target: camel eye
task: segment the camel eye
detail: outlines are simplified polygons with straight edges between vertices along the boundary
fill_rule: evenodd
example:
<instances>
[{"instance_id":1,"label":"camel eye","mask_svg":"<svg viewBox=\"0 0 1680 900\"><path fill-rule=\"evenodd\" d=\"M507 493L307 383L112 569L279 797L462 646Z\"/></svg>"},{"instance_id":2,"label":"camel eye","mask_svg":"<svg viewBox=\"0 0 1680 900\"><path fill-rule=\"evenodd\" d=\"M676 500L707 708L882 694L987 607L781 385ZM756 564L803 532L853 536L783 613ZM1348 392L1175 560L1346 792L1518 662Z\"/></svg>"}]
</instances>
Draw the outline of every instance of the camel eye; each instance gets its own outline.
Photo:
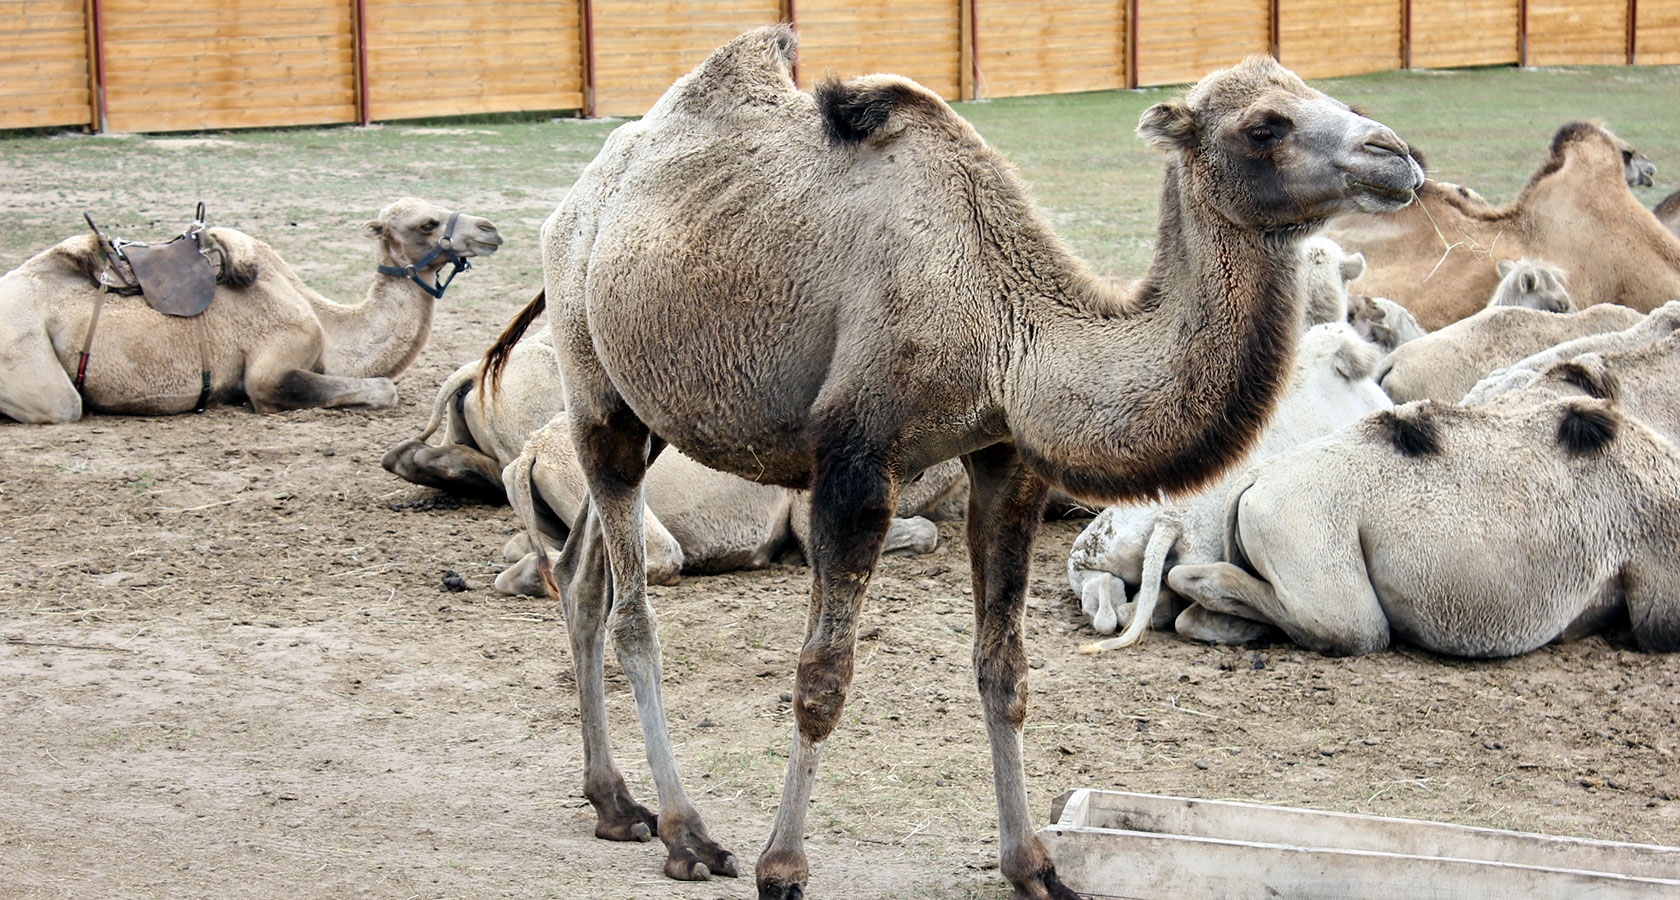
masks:
<instances>
[{"instance_id":1,"label":"camel eye","mask_svg":"<svg viewBox=\"0 0 1680 900\"><path fill-rule=\"evenodd\" d=\"M424 233L430 233L436 230L439 224L436 220L432 220L425 223L420 226L420 231Z\"/></svg>"},{"instance_id":2,"label":"camel eye","mask_svg":"<svg viewBox=\"0 0 1680 900\"><path fill-rule=\"evenodd\" d=\"M1268 148L1279 142L1282 138L1281 130L1269 124L1250 127L1247 132L1247 138L1252 145L1257 148Z\"/></svg>"}]
</instances>

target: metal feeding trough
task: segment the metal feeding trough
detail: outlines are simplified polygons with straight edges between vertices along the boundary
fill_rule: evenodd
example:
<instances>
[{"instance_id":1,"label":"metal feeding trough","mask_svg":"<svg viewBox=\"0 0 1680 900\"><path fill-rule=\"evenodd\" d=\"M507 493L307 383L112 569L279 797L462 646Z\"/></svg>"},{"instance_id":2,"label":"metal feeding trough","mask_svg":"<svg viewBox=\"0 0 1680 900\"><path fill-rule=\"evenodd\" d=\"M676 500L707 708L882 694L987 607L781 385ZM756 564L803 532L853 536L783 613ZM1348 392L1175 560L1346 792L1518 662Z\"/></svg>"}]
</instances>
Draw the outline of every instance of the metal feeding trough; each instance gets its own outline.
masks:
<instances>
[{"instance_id":1,"label":"metal feeding trough","mask_svg":"<svg viewBox=\"0 0 1680 900\"><path fill-rule=\"evenodd\" d=\"M1069 887L1087 897L1132 900L1280 900L1636 900L1680 900L1680 848L1569 838L1394 818L1345 814L1236 802L1093 790L1075 790L1058 797L1052 806L1052 824L1038 831L1054 856L1058 876Z\"/></svg>"}]
</instances>

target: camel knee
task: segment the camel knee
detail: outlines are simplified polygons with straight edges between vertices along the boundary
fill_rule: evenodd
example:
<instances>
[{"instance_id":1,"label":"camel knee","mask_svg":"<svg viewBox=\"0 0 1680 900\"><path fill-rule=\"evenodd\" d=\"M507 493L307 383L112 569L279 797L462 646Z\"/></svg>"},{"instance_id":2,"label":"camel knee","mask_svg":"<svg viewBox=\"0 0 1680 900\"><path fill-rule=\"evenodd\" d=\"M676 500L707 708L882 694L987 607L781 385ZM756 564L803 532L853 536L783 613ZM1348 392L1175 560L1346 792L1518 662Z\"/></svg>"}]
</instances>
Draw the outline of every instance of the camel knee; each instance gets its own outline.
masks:
<instances>
[{"instance_id":1,"label":"camel knee","mask_svg":"<svg viewBox=\"0 0 1680 900\"><path fill-rule=\"evenodd\" d=\"M1023 651L1017 658L1004 654L978 660L976 666L976 680L983 708L987 711L989 719L997 720L1018 729L1025 721L1029 692L1027 678L1027 665Z\"/></svg>"},{"instance_id":2,"label":"camel knee","mask_svg":"<svg viewBox=\"0 0 1680 900\"><path fill-rule=\"evenodd\" d=\"M799 734L813 743L825 740L839 721L848 692L852 674L852 655L849 649L845 651L804 651L796 677L794 697L794 712Z\"/></svg>"},{"instance_id":3,"label":"camel knee","mask_svg":"<svg viewBox=\"0 0 1680 900\"><path fill-rule=\"evenodd\" d=\"M542 597L547 595L539 570L539 562L536 554L532 552L524 555L497 576L494 582L494 589L503 594Z\"/></svg>"},{"instance_id":4,"label":"camel knee","mask_svg":"<svg viewBox=\"0 0 1680 900\"><path fill-rule=\"evenodd\" d=\"M0 413L20 423L35 424L62 424L79 420L83 412L82 398L69 384L66 379L65 390L38 391L27 395L0 394Z\"/></svg>"},{"instance_id":5,"label":"camel knee","mask_svg":"<svg viewBox=\"0 0 1680 900\"><path fill-rule=\"evenodd\" d=\"M1237 644L1253 642L1267 637L1273 630L1270 626L1251 620L1213 612L1193 602L1181 612L1173 623L1175 631L1181 636L1189 639L1222 644Z\"/></svg>"}]
</instances>

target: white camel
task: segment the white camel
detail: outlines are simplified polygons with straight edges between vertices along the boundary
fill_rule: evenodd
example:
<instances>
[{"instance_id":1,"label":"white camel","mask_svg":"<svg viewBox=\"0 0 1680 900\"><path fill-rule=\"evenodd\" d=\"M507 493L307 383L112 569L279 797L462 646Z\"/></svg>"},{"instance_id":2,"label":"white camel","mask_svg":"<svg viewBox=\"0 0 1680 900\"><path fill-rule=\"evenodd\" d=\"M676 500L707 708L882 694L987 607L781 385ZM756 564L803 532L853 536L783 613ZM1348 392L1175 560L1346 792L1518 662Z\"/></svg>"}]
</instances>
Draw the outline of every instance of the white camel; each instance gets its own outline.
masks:
<instances>
[{"instance_id":1,"label":"white camel","mask_svg":"<svg viewBox=\"0 0 1680 900\"><path fill-rule=\"evenodd\" d=\"M1385 353L1391 353L1401 345L1421 337L1427 333L1408 310L1388 298L1350 295L1347 321L1359 336L1375 345Z\"/></svg>"},{"instance_id":2,"label":"white camel","mask_svg":"<svg viewBox=\"0 0 1680 900\"><path fill-rule=\"evenodd\" d=\"M237 403L249 399L258 412L313 407L386 408L398 402L393 378L415 360L429 335L440 270L451 262L449 253L434 252L448 232L455 257L493 254L503 240L490 221L409 197L386 206L362 231L376 246L374 262L386 270L374 274L364 302L353 306L335 304L304 284L269 245L229 228L209 228L204 234L223 259L225 278L209 308L192 318L157 313L140 297L103 293L99 280L105 264L93 235L71 237L0 277L0 412L23 423L74 422L87 410L151 416L190 411L200 402ZM73 380L84 345L89 349L81 393ZM86 340L96 307L100 310L91 344Z\"/></svg>"},{"instance_id":3,"label":"white camel","mask_svg":"<svg viewBox=\"0 0 1680 900\"><path fill-rule=\"evenodd\" d=\"M1361 253L1348 254L1333 241L1323 236L1312 236L1302 243L1301 291L1304 299L1303 314L1304 326L1308 328L1321 323L1346 321L1349 315L1349 298L1347 283L1361 276L1365 269L1365 259Z\"/></svg>"},{"instance_id":4,"label":"white camel","mask_svg":"<svg viewBox=\"0 0 1680 900\"><path fill-rule=\"evenodd\" d=\"M1420 402L1373 414L1337 434L1273 458L1248 472L1233 489L1225 524L1227 562L1173 568L1168 584L1225 625L1212 638L1255 638L1274 625L1305 648L1330 656L1379 652L1397 641L1454 656L1497 657L1521 654L1554 640L1577 639L1626 615L1639 646L1652 652L1680 650L1680 543L1674 540L1674 523L1680 520L1680 455L1672 443L1605 400L1554 400L1503 413Z\"/></svg>"},{"instance_id":5,"label":"white camel","mask_svg":"<svg viewBox=\"0 0 1680 900\"><path fill-rule=\"evenodd\" d=\"M1542 311L1558 313L1574 312L1578 309L1572 300L1564 283L1564 273L1556 267L1527 259L1515 260L1500 260L1495 266L1500 278L1486 306L1519 306Z\"/></svg>"},{"instance_id":6,"label":"white camel","mask_svg":"<svg viewBox=\"0 0 1680 900\"><path fill-rule=\"evenodd\" d=\"M1127 628L1118 638L1088 645L1087 651L1114 649L1136 642L1147 627L1163 628L1179 610L1170 591L1166 602L1157 607L1164 566L1218 561L1223 553L1223 517L1227 492L1241 472L1237 471L1176 503L1113 506L1102 511L1074 542L1068 562L1069 583L1099 634L1115 631L1129 587L1137 597L1127 613ZM1364 340L1347 323L1327 323L1313 327L1302 338L1289 387L1274 416L1242 465L1248 467L1287 449L1332 432L1371 412L1393 406L1371 375L1380 356L1376 347Z\"/></svg>"},{"instance_id":7,"label":"white camel","mask_svg":"<svg viewBox=\"0 0 1680 900\"><path fill-rule=\"evenodd\" d=\"M1505 368L1495 370L1475 384L1460 401L1465 406L1485 406L1499 400L1505 395L1520 391L1536 381L1542 373L1561 363L1590 354L1610 355L1640 349L1680 331L1680 299L1663 305L1622 330L1597 333L1562 342L1526 357Z\"/></svg>"}]
</instances>

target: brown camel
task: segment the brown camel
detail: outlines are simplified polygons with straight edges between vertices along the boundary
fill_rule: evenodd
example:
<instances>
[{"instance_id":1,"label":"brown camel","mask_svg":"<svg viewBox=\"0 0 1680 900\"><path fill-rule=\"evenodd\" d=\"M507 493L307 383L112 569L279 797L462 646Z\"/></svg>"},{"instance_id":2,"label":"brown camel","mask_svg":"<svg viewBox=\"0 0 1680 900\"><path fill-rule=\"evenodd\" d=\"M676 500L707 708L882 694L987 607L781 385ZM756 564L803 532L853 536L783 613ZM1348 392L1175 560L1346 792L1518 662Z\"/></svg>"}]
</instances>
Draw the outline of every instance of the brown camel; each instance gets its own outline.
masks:
<instances>
[{"instance_id":1,"label":"brown camel","mask_svg":"<svg viewBox=\"0 0 1680 900\"><path fill-rule=\"evenodd\" d=\"M773 832L755 867L760 898L802 897L809 872L802 834L823 744L838 721L851 679L860 608L902 483L935 462L961 456L971 480L967 520L976 620L973 660L990 742L1000 822L1000 867L1019 899L1072 898L1030 825L1022 761L1027 672L1022 626L1030 549L1050 485L1099 503L1193 490L1240 459L1264 424L1288 375L1301 316L1297 286L1300 241L1331 215L1355 208L1381 213L1405 205L1424 176L1399 138L1264 57L1207 76L1182 99L1159 103L1142 114L1138 133L1168 157L1155 259L1146 278L1124 289L1097 279L1052 233L1011 166L937 96L900 76L864 76L801 93L790 78L796 40L790 28L772 25L732 40L672 87L644 119L618 129L542 229L546 290L576 451L593 501L553 569L563 595L584 721L586 785L602 837L638 837L654 826L667 847L666 875L684 880L737 872L735 857L712 841L682 788L660 698L659 646L644 580L641 481L651 458L668 442L703 464L767 482L811 489L813 595L793 693L796 730ZM634 693L660 806L658 817L632 800L608 754L602 679L603 625L610 612L612 633Z\"/></svg>"},{"instance_id":2,"label":"brown camel","mask_svg":"<svg viewBox=\"0 0 1680 900\"><path fill-rule=\"evenodd\" d=\"M1387 297L1411 310L1425 329L1436 330L1483 309L1499 280L1498 261L1524 257L1560 267L1569 273L1571 297L1580 308L1616 301L1645 313L1680 294L1680 239L1662 227L1625 185L1635 171L1646 172L1632 148L1603 128L1583 121L1562 125L1551 142L1551 154L1509 207L1493 207L1473 192L1448 183L1429 181L1418 193L1419 202L1400 212L1381 216L1355 212L1332 221L1328 234L1350 252L1363 251L1368 263L1365 275L1349 287L1352 292Z\"/></svg>"},{"instance_id":3,"label":"brown camel","mask_svg":"<svg viewBox=\"0 0 1680 900\"><path fill-rule=\"evenodd\" d=\"M99 292L98 281L103 265L91 234L70 238L32 258L0 279L0 413L26 423L77 421L85 409L119 414L158 415L194 410L201 391L201 372L209 363L209 402L236 403L249 398L257 412L313 407L381 408L396 405L394 378L415 359L429 336L434 300L438 271L450 263L447 253L431 253L452 223L455 255L465 257L494 253L503 240L489 220L452 211L422 200L406 197L387 206L361 229L376 245L375 263L396 273L375 273L363 303L351 307L334 303L307 286L267 244L227 227L207 229L206 237L226 261L226 277L209 308L193 319L165 315L150 308L142 297L107 294L95 329L81 394L72 380ZM410 277L403 267L427 258L433 256Z\"/></svg>"},{"instance_id":4,"label":"brown camel","mask_svg":"<svg viewBox=\"0 0 1680 900\"><path fill-rule=\"evenodd\" d=\"M1680 238L1680 191L1675 191L1662 200L1653 210L1654 217L1671 232Z\"/></svg>"}]
</instances>

